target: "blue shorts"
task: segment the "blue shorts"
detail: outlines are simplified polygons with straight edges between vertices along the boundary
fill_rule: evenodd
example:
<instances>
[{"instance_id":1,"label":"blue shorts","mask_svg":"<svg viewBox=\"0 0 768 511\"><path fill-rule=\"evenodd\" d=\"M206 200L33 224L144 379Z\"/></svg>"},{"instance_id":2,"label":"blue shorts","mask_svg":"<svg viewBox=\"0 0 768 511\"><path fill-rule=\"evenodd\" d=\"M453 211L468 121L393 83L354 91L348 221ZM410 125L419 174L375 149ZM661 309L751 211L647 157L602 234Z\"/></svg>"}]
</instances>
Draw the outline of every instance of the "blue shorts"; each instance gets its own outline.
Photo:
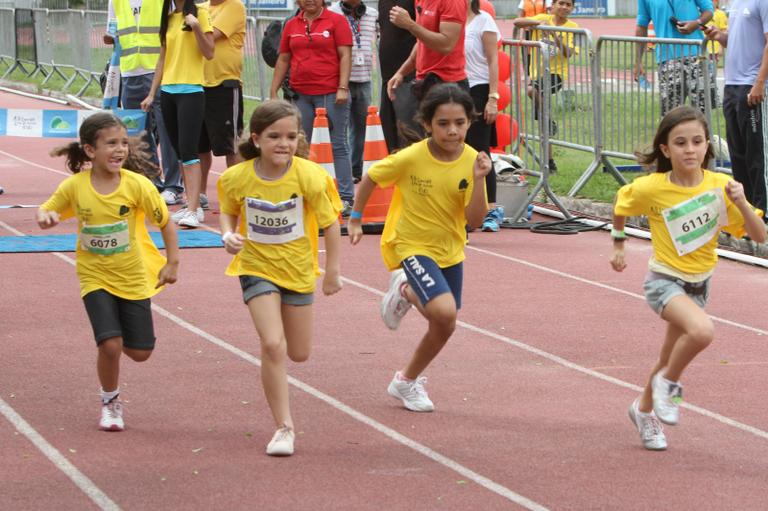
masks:
<instances>
[{"instance_id":1,"label":"blue shorts","mask_svg":"<svg viewBox=\"0 0 768 511\"><path fill-rule=\"evenodd\" d=\"M649 305L657 314L661 314L664 308L669 302L673 298L679 295L687 295L698 305L703 308L706 304L708 299L711 279L709 278L701 282L692 283L670 276L654 272L649 272L644 283L644 289L646 301Z\"/></svg>"},{"instance_id":2,"label":"blue shorts","mask_svg":"<svg viewBox=\"0 0 768 511\"><path fill-rule=\"evenodd\" d=\"M248 275L240 275L239 278L243 295L243 299L246 304L252 299L265 294L274 293L280 294L282 304L298 306L311 305L314 297L314 293L300 293L286 289L260 277Z\"/></svg>"},{"instance_id":3,"label":"blue shorts","mask_svg":"<svg viewBox=\"0 0 768 511\"><path fill-rule=\"evenodd\" d=\"M453 295L457 309L461 309L461 297L463 278L463 262L441 269L434 260L426 256L417 255L409 257L402 261L401 265L406 275L411 288L419 299L422 305L426 305L432 299L442 294L449 293Z\"/></svg>"}]
</instances>

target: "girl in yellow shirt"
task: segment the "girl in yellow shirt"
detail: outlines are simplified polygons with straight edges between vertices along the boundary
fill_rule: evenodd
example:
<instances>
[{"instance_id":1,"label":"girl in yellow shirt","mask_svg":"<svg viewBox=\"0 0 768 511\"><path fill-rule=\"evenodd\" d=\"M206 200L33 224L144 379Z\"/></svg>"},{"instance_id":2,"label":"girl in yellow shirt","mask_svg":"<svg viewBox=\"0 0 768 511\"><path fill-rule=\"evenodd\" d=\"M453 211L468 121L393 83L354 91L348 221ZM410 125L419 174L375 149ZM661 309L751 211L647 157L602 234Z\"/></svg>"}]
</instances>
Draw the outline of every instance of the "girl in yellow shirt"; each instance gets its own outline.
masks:
<instances>
[{"instance_id":1,"label":"girl in yellow shirt","mask_svg":"<svg viewBox=\"0 0 768 511\"><path fill-rule=\"evenodd\" d=\"M391 273L390 286L381 306L382 317L387 327L394 330L413 304L428 321L428 329L411 359L402 371L397 371L388 389L390 395L400 400L407 409L424 413L435 409L424 388L426 377L420 375L443 348L455 329L457 311L461 305L464 251L466 240L465 226L480 227L488 209L486 200L485 177L491 169L491 161L486 153L479 153L464 143L466 133L475 115L473 101L469 94L454 84L440 84L433 87L421 102L417 118L428 134L428 138L390 156L370 168L360 183L348 225L351 244L357 244L362 237L362 212L375 186L395 186L381 241L384 262Z\"/></svg>"},{"instance_id":2,"label":"girl in yellow shirt","mask_svg":"<svg viewBox=\"0 0 768 511\"><path fill-rule=\"evenodd\" d=\"M53 227L62 219L78 216L78 242L76 252L76 264L82 298L91 323L98 348L97 371L101 386L102 408L99 426L102 430L121 431L125 428L118 384L121 352L137 362L147 361L155 346L150 299L164 284L176 282L179 259L177 236L173 223L169 222L167 206L148 177L125 170L129 168L145 171L151 168L149 157L131 147L123 121L109 113L98 113L86 118L79 131L79 141L54 150L52 156L66 155L68 166L74 175L64 180L37 212L37 222L42 229ZM162 257L149 237L145 224L145 216L161 229L166 248L167 261Z\"/></svg>"},{"instance_id":3,"label":"girl in yellow shirt","mask_svg":"<svg viewBox=\"0 0 768 511\"><path fill-rule=\"evenodd\" d=\"M298 150L306 151L306 142L301 131L300 113L295 106L281 99L261 103L254 111L250 121L250 137L239 148L244 161L227 169L217 182L222 238L226 250L235 256L225 273L239 278L244 298L261 341L262 364L261 376L265 394L278 429L267 446L266 453L273 456L288 456L294 453L295 429L289 406L286 356L295 362L306 362L311 352L313 294L318 271L318 230L323 228L326 253L325 273L322 288L324 294L331 295L341 290L339 263L340 229L338 219L342 204L330 175L315 163L296 156Z\"/></svg>"},{"instance_id":4,"label":"girl in yellow shirt","mask_svg":"<svg viewBox=\"0 0 768 511\"><path fill-rule=\"evenodd\" d=\"M620 272L626 267L624 247L626 236L624 232L626 216L647 215L652 236L653 252L644 286L646 301L668 324L661 352L642 394L629 408L629 415L646 449L665 450L667 442L660 423L676 425L679 419L679 403L682 398L681 375L692 360L714 340L713 323L703 308L707 302L710 278L717 260L716 250L718 234L723 229L740 238L746 232L755 242L765 242L766 230L762 220L745 198L743 186L727 176L705 170L714 154L710 144L707 121L699 110L688 106L672 109L661 121L650 152L640 155L639 161L644 164L656 164L657 172L639 178L619 190L614 207L612 268Z\"/></svg>"}]
</instances>

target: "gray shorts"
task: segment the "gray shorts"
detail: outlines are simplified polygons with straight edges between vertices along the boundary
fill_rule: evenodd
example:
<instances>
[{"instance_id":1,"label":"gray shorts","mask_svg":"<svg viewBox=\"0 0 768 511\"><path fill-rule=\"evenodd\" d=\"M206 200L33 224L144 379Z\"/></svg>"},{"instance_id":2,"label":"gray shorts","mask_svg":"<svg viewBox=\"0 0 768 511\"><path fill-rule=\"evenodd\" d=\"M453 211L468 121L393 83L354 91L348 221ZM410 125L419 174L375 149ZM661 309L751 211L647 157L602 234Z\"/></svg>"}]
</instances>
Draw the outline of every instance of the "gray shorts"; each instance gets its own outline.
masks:
<instances>
[{"instance_id":1,"label":"gray shorts","mask_svg":"<svg viewBox=\"0 0 768 511\"><path fill-rule=\"evenodd\" d=\"M691 283L666 275L653 272L649 272L644 283L644 289L646 301L655 312L660 315L665 307L671 299L679 295L687 295L700 307L704 308L708 299L710 287L710 277L703 282Z\"/></svg>"},{"instance_id":2,"label":"gray shorts","mask_svg":"<svg viewBox=\"0 0 768 511\"><path fill-rule=\"evenodd\" d=\"M280 293L282 304L298 306L310 305L313 303L314 293L299 293L276 285L268 280L259 277L246 275L239 276L241 286L243 293L243 299L246 304L252 299L265 294L274 293Z\"/></svg>"}]
</instances>

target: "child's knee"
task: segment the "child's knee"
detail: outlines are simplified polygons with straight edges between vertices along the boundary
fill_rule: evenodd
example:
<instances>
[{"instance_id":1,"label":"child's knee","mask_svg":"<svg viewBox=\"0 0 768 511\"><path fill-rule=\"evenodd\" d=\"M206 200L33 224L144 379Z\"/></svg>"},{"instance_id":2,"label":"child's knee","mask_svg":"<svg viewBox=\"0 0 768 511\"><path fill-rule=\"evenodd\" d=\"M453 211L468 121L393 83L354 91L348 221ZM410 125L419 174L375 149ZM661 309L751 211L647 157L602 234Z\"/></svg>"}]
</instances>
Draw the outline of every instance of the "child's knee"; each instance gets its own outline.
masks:
<instances>
[{"instance_id":1,"label":"child's knee","mask_svg":"<svg viewBox=\"0 0 768 511\"><path fill-rule=\"evenodd\" d=\"M105 357L110 359L119 358L122 351L122 339L119 337L112 337L104 340L98 344L98 349L100 357Z\"/></svg>"},{"instance_id":2,"label":"child's knee","mask_svg":"<svg viewBox=\"0 0 768 511\"><path fill-rule=\"evenodd\" d=\"M309 358L311 353L309 349L303 350L294 350L288 349L288 356L291 361L299 363L306 362Z\"/></svg>"},{"instance_id":3,"label":"child's knee","mask_svg":"<svg viewBox=\"0 0 768 511\"><path fill-rule=\"evenodd\" d=\"M688 331L687 333L689 340L697 345L701 349L708 347L714 339L714 326L710 320L706 322L698 325Z\"/></svg>"},{"instance_id":4,"label":"child's knee","mask_svg":"<svg viewBox=\"0 0 768 511\"><path fill-rule=\"evenodd\" d=\"M130 358L136 362L143 362L149 359L153 351L154 350L139 350L126 348L122 351Z\"/></svg>"},{"instance_id":5,"label":"child's knee","mask_svg":"<svg viewBox=\"0 0 768 511\"><path fill-rule=\"evenodd\" d=\"M278 360L286 356L287 344L283 335L278 337L268 338L261 338L261 348L262 356L274 360Z\"/></svg>"},{"instance_id":6,"label":"child's knee","mask_svg":"<svg viewBox=\"0 0 768 511\"><path fill-rule=\"evenodd\" d=\"M449 334L453 333L455 329L457 317L457 310L455 304L452 300L447 300L439 304L435 303L433 307L429 308L428 315L430 326L438 329Z\"/></svg>"}]
</instances>

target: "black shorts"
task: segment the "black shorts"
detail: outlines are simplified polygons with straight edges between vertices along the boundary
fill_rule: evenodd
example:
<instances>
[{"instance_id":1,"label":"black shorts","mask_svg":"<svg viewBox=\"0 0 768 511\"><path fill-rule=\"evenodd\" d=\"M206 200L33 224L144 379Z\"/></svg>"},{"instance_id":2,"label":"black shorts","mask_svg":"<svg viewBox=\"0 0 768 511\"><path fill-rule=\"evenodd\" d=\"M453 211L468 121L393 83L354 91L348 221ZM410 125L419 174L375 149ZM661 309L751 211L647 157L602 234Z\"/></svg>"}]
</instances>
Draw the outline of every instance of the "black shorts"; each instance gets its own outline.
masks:
<instances>
[{"instance_id":1,"label":"black shorts","mask_svg":"<svg viewBox=\"0 0 768 511\"><path fill-rule=\"evenodd\" d=\"M217 87L205 87L205 116L198 147L199 153L206 153L212 151L215 156L224 156L237 153L237 141L243 132L243 103L242 88L237 80L228 81Z\"/></svg>"},{"instance_id":2,"label":"black shorts","mask_svg":"<svg viewBox=\"0 0 768 511\"><path fill-rule=\"evenodd\" d=\"M123 347L139 350L153 350L155 345L155 338L151 310L151 302L149 298L141 300L129 300L118 297L104 290L100 289L91 292L83 297L84 304L92 326L97 345L110 338L117 337L122 337Z\"/></svg>"},{"instance_id":3,"label":"black shorts","mask_svg":"<svg viewBox=\"0 0 768 511\"><path fill-rule=\"evenodd\" d=\"M561 90L563 85L563 80L560 74L550 74L550 94L555 94ZM529 85L533 87L540 92L544 87L544 78L539 78L530 81Z\"/></svg>"}]
</instances>

